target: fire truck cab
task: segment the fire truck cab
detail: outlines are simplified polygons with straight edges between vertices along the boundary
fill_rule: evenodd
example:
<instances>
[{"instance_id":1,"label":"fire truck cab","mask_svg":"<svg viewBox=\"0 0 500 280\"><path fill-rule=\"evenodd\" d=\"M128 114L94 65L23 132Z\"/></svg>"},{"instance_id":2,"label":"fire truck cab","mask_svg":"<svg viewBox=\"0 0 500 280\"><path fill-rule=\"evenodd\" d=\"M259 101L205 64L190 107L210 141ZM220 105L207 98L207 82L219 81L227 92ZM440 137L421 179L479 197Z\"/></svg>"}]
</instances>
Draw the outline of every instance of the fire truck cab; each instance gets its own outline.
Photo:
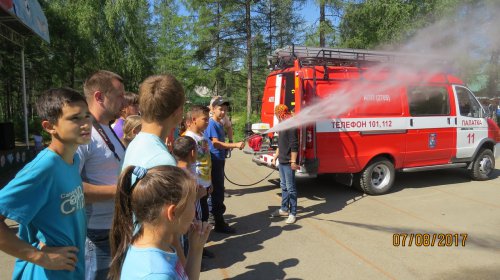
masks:
<instances>
[{"instance_id":1,"label":"fire truck cab","mask_svg":"<svg viewBox=\"0 0 500 280\"><path fill-rule=\"evenodd\" d=\"M338 115L298 127L299 137L299 166L296 176L314 177L320 174L332 173L348 177L347 183L369 194L375 195L387 193L393 185L396 171L407 172L449 168L466 168L473 180L488 180L495 167L496 144L500 141L499 127L487 114L474 95L459 78L444 72L436 73L416 73L405 78L404 82L391 84L393 78L391 70L369 71L378 65L388 62L395 63L401 55L396 53L349 49L333 49L290 46L276 51L270 59L273 69L267 78L262 99L261 124L253 124L258 127L268 123L270 128L278 123L274 115L274 106L285 103L296 116L306 108L327 98L335 101L335 95L347 87L355 88L356 84L364 82L363 93L352 93L353 106ZM270 164L275 147L266 143L276 143L276 134L268 134L259 145L252 145L255 163L275 168Z\"/></svg>"}]
</instances>

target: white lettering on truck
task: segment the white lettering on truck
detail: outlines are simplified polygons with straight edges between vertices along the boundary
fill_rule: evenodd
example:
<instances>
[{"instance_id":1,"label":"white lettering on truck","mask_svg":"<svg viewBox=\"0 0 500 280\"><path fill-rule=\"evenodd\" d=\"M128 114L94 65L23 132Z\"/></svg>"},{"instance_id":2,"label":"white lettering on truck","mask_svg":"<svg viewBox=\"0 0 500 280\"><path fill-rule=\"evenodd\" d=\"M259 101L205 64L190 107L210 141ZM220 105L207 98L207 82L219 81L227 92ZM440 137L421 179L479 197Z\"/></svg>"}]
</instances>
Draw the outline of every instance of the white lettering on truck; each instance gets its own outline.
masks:
<instances>
[{"instance_id":1,"label":"white lettering on truck","mask_svg":"<svg viewBox=\"0 0 500 280\"><path fill-rule=\"evenodd\" d=\"M351 128L367 128L365 127L372 128L391 128L392 126L392 121L390 120L384 120L380 121L376 120L372 120L370 121L332 121L332 126L334 129Z\"/></svg>"},{"instance_id":2,"label":"white lettering on truck","mask_svg":"<svg viewBox=\"0 0 500 280\"><path fill-rule=\"evenodd\" d=\"M384 102L390 102L391 100L390 95L366 95L363 97L363 101L367 101Z\"/></svg>"},{"instance_id":3,"label":"white lettering on truck","mask_svg":"<svg viewBox=\"0 0 500 280\"><path fill-rule=\"evenodd\" d=\"M462 120L462 125L465 126L480 126L482 125L482 121L478 119L471 119L467 120Z\"/></svg>"}]
</instances>

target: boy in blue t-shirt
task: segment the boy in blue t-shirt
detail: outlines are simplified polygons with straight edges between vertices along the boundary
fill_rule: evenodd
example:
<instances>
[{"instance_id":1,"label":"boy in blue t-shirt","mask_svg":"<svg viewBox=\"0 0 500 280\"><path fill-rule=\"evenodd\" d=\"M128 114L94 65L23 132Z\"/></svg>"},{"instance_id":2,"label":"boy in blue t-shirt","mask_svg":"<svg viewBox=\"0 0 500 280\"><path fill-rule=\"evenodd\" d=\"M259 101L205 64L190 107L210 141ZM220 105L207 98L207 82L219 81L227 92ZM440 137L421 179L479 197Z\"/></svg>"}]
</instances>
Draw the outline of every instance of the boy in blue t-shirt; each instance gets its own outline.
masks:
<instances>
[{"instance_id":1,"label":"boy in blue t-shirt","mask_svg":"<svg viewBox=\"0 0 500 280\"><path fill-rule=\"evenodd\" d=\"M161 75L154 75L147 78L141 83L139 90L139 107L141 114L141 120L142 126L141 131L134 139L127 148L122 166L122 171L131 165L138 166L148 169L162 165L169 165L176 166L177 162L170 153L165 142L166 138L170 133L182 120L183 108L185 101L185 95L184 90L180 82L173 76L169 74L163 74ZM173 245L177 252L180 263L185 267L187 262L181 243L181 236L175 237ZM135 175L131 178L135 183ZM190 269L186 267L186 271L190 271Z\"/></svg>"},{"instance_id":2,"label":"boy in blue t-shirt","mask_svg":"<svg viewBox=\"0 0 500 280\"><path fill-rule=\"evenodd\" d=\"M85 279L85 265L84 252L86 229L85 204L81 178L79 172L79 157L74 155L79 145L89 143L91 134L91 121L86 100L80 93L68 88L60 88L47 90L37 101L37 109L43 129L51 136L52 140L49 146L38 154L36 158L25 166L7 186L0 190L0 250L17 258L12 279ZM5 223L6 217L19 223L18 235L12 232Z\"/></svg>"},{"instance_id":3,"label":"boy in blue t-shirt","mask_svg":"<svg viewBox=\"0 0 500 280\"><path fill-rule=\"evenodd\" d=\"M212 166L211 174L213 190L211 195L212 211L215 223L214 230L217 232L230 234L235 233L235 229L229 226L225 221L223 215L225 212L226 208L224 204L224 169L225 165L226 151L233 148L243 149L245 144L244 142L232 143L225 143L225 134L223 125L221 121L224 117L228 109L229 103L221 98L217 98L212 102L213 111L213 115L209 122L208 126L204 133L205 138L210 140L209 142Z\"/></svg>"}]
</instances>

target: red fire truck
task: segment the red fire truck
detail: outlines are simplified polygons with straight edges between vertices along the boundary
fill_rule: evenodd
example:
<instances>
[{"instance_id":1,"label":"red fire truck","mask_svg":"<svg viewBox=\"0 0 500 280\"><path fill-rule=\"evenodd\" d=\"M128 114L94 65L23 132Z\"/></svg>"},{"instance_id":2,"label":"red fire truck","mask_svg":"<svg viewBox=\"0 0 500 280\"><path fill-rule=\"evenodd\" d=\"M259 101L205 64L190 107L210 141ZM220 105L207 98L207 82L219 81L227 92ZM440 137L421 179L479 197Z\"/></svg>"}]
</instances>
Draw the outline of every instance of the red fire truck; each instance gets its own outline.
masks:
<instances>
[{"instance_id":1,"label":"red fire truck","mask_svg":"<svg viewBox=\"0 0 500 280\"><path fill-rule=\"evenodd\" d=\"M420 70L403 78L402 83L391 83L396 73L388 67L375 72L369 70L380 65L392 65L417 58L398 53L348 49L315 48L292 46L276 50L269 60L273 68L266 81L262 102L261 122L253 127L272 127L278 123L273 113L275 105L286 104L295 115L324 99L335 100L335 95L349 87L354 89L357 83L364 83L362 94L352 94L353 107L332 118L316 121L311 124L299 126L299 156L300 168L296 176L314 177L320 174L334 173L348 178L347 183L369 194L375 195L387 193L394 183L396 171L407 172L461 167L466 168L473 180L488 180L495 167L496 146L500 139L500 128L489 118L475 96L460 79L443 71L430 73ZM267 145L265 136L263 142L256 145L249 144L255 149L253 161L260 165L270 166L274 145ZM276 143L276 134L269 134L270 143Z\"/></svg>"}]
</instances>

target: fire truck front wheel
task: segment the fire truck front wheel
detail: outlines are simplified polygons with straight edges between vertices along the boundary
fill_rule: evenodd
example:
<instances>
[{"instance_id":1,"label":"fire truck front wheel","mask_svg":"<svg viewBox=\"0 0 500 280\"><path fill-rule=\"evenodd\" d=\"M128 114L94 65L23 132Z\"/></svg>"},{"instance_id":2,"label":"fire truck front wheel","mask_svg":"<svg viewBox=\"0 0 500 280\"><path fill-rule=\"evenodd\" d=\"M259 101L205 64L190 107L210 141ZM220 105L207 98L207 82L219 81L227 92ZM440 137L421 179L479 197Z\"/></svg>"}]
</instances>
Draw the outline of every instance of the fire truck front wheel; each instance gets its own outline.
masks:
<instances>
[{"instance_id":1,"label":"fire truck front wheel","mask_svg":"<svg viewBox=\"0 0 500 280\"><path fill-rule=\"evenodd\" d=\"M394 182L395 174L394 166L392 162L387 159L383 157L377 157L371 161L359 175L359 181L359 185L364 192L371 195L378 195L383 194L389 191L392 186Z\"/></svg>"},{"instance_id":2,"label":"fire truck front wheel","mask_svg":"<svg viewBox=\"0 0 500 280\"><path fill-rule=\"evenodd\" d=\"M493 152L489 149L482 149L472 163L472 166L469 172L470 175L473 180L483 181L489 179L489 176L495 167L495 160Z\"/></svg>"}]
</instances>

